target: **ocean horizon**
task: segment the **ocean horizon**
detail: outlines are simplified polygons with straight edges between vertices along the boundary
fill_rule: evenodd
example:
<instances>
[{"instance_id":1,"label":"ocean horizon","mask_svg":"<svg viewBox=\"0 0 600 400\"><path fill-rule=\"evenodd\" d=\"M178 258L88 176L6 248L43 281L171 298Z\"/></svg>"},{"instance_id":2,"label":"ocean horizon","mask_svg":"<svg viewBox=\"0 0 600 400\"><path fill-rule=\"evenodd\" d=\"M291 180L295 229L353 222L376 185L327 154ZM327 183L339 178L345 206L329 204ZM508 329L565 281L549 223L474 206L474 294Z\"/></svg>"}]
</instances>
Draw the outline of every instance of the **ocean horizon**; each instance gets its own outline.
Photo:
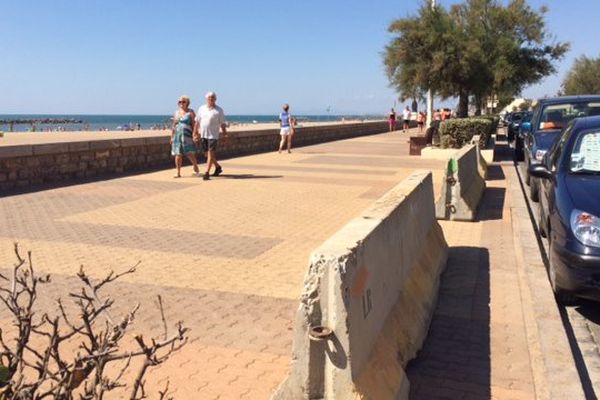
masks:
<instances>
[{"instance_id":1,"label":"ocean horizon","mask_svg":"<svg viewBox=\"0 0 600 400\"><path fill-rule=\"evenodd\" d=\"M169 127L171 115L160 115L112 114L107 115L95 114L0 114L0 131L10 132L47 131L92 131L146 129L163 129ZM381 119L383 115L335 115L331 114L317 115L295 115L299 122L332 122L355 119L366 120ZM278 122L278 115L226 115L226 122L233 125L240 124L267 123ZM18 121L11 125L8 121Z\"/></svg>"}]
</instances>

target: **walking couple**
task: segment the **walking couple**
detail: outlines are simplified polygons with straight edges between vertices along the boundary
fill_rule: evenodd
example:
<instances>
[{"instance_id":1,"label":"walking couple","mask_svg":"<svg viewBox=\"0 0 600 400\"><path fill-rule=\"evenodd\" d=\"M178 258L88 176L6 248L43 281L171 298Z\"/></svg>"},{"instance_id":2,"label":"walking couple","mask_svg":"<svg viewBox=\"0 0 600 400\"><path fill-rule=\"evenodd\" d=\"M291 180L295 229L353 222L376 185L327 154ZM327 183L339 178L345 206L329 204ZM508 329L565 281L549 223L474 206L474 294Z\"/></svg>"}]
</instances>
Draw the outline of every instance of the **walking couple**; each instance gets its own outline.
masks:
<instances>
[{"instance_id":1,"label":"walking couple","mask_svg":"<svg viewBox=\"0 0 600 400\"><path fill-rule=\"evenodd\" d=\"M213 92L207 92L206 97L206 104L199 107L197 115L190 107L190 98L186 96L181 96L178 101L178 108L173 117L173 124L171 138L171 153L175 158L176 174L173 178L180 178L184 153L193 165L194 175L200 176L198 164L195 154L197 145L200 145L207 159L207 168L203 176L203 180L209 180L211 167L215 167L213 177L221 174L223 170L216 157L216 150L221 131L225 137L227 134L223 109L216 105L217 95Z\"/></svg>"}]
</instances>

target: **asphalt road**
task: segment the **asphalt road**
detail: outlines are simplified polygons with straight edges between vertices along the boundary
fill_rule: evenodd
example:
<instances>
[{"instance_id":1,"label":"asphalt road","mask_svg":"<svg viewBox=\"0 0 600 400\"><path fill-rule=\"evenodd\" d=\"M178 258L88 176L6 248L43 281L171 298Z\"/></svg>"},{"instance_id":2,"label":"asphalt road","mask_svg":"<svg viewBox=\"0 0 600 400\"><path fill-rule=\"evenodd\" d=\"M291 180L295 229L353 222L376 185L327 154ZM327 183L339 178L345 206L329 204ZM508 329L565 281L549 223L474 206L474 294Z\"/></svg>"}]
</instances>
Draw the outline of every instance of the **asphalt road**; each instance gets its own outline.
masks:
<instances>
[{"instance_id":1,"label":"asphalt road","mask_svg":"<svg viewBox=\"0 0 600 400\"><path fill-rule=\"evenodd\" d=\"M579 372L588 399L600 399L600 303L581 299L576 306L566 307L559 305L565 329L570 340L575 360L578 364ZM523 194L536 220L531 222L541 244L540 251L543 260L547 262L548 246L548 240L540 237L537 218L539 214L539 204L531 201L528 194L529 186L524 186L525 190ZM524 162L519 162L517 168L523 183L526 171Z\"/></svg>"}]
</instances>

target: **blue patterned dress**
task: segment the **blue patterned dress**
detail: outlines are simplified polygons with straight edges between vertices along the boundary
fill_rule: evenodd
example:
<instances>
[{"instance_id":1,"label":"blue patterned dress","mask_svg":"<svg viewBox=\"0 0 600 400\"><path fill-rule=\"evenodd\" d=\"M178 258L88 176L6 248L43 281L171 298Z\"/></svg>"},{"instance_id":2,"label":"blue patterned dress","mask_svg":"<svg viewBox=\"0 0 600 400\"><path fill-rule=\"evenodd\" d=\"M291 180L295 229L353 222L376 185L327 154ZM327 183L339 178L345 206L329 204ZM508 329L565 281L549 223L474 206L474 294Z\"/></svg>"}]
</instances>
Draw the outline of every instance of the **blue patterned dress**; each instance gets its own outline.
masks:
<instances>
[{"instance_id":1,"label":"blue patterned dress","mask_svg":"<svg viewBox=\"0 0 600 400\"><path fill-rule=\"evenodd\" d=\"M181 155L189 153L193 153L196 151L196 147L193 141L193 121L191 112L189 112L179 117L176 124L171 151L171 155Z\"/></svg>"}]
</instances>

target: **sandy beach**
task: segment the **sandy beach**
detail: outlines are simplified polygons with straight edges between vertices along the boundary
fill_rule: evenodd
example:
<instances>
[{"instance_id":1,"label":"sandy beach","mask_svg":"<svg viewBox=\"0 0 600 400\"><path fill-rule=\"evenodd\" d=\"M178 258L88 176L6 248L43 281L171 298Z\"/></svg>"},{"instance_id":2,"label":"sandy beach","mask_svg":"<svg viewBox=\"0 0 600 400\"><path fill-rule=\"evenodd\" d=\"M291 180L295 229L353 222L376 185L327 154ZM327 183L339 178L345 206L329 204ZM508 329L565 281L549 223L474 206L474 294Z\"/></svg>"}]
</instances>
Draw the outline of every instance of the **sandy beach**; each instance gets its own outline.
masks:
<instances>
[{"instance_id":1,"label":"sandy beach","mask_svg":"<svg viewBox=\"0 0 600 400\"><path fill-rule=\"evenodd\" d=\"M69 142L76 141L86 141L106 139L114 139L139 138L152 137L164 135L170 135L171 130L152 130L116 131L79 131L57 132L4 132L3 137L0 137L0 147L6 146ZM228 129L228 132L233 135L240 132L256 131L260 130L279 129L279 123L247 123L243 124L231 124ZM299 131L304 127L321 126L343 124L362 123L362 120L344 120L346 121L324 122L301 122L297 127Z\"/></svg>"}]
</instances>

